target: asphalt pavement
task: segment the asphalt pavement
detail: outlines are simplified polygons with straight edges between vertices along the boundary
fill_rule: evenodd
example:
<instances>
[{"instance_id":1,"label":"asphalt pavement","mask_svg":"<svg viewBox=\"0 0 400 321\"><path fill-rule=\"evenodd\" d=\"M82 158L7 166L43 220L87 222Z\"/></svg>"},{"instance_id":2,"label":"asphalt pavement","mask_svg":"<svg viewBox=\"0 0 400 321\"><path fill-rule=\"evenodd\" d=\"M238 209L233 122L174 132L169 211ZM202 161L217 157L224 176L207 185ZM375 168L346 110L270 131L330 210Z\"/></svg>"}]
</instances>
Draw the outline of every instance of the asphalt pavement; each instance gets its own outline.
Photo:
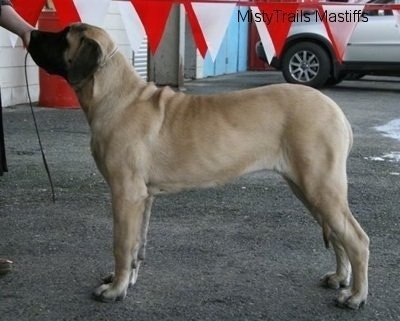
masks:
<instances>
[{"instance_id":1,"label":"asphalt pavement","mask_svg":"<svg viewBox=\"0 0 400 321\"><path fill-rule=\"evenodd\" d=\"M160 197L156 200L150 225L147 257L136 286L128 291L125 301L108 304L94 301L90 293L113 268L112 245L112 224L109 191L93 162L89 148L89 129L81 109L53 108L34 108L56 192L56 203L52 203L49 185L39 149L30 111L26 104L4 109L5 129L9 172L0 178L0 256L14 261L14 271L0 278L0 321L47 321L190 320L206 321L283 320L336 320L373 321L400 320L400 163L396 157L400 151L400 142L374 129L400 117L400 78L367 77L360 81L348 81L323 91L341 106L352 124L355 141L348 163L349 199L353 213L371 238L370 275L370 292L367 305L357 312L336 308L334 301L337 291L320 287L318 278L335 267L333 252L324 248L320 229L277 174L266 172L243 177L223 187L191 191ZM283 82L278 72L248 72L186 82L185 92L201 94L247 88Z\"/></svg>"}]
</instances>

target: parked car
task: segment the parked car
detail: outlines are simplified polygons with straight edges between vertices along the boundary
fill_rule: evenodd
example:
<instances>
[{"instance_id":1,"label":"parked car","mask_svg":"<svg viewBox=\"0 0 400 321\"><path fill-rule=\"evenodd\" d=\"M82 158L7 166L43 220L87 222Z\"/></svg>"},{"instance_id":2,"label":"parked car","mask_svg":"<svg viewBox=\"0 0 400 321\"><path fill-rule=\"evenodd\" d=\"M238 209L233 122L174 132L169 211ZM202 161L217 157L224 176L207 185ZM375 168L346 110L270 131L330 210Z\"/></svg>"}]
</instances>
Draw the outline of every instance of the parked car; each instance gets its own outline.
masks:
<instances>
[{"instance_id":1,"label":"parked car","mask_svg":"<svg viewBox=\"0 0 400 321\"><path fill-rule=\"evenodd\" d=\"M384 75L400 75L400 33L399 24L391 10L370 10L363 13L366 21L361 21L357 24L346 48L342 62L337 61L332 45L322 22L312 19L308 22L293 22L280 57L273 57L270 65L276 69L281 70L286 81L292 83L298 83L315 87L337 84L347 77L360 77L367 74ZM267 62L266 55L262 44L259 40L256 45L256 53L259 58ZM367 3L393 3L395 0L372 0ZM308 14L317 14L316 11Z\"/></svg>"}]
</instances>

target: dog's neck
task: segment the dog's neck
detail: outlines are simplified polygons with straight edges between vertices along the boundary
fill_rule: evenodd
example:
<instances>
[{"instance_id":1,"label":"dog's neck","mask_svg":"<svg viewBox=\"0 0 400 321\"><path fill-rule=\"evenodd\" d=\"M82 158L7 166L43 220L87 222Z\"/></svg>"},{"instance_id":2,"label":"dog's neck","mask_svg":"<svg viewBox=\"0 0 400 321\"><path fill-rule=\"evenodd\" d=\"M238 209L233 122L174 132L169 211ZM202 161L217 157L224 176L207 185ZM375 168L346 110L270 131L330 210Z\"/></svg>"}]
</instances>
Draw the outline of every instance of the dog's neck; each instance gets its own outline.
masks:
<instances>
[{"instance_id":1,"label":"dog's neck","mask_svg":"<svg viewBox=\"0 0 400 321\"><path fill-rule=\"evenodd\" d=\"M107 55L103 61L99 66L99 68L103 68L108 62L109 60L113 58L114 55L118 52L119 48L117 46L110 52L111 53Z\"/></svg>"},{"instance_id":2,"label":"dog's neck","mask_svg":"<svg viewBox=\"0 0 400 321\"><path fill-rule=\"evenodd\" d=\"M97 109L104 105L104 101L109 101L109 106L113 106L113 102L109 92L112 91L122 97L138 95L148 85L145 81L141 79L120 51L115 47L103 61L97 70L82 86L74 87L82 107L90 123ZM130 79L130 81L133 85L131 88L123 89L118 82L109 82L108 79L120 78ZM115 60L118 61L114 64L108 65ZM105 91L104 84L107 86Z\"/></svg>"}]
</instances>

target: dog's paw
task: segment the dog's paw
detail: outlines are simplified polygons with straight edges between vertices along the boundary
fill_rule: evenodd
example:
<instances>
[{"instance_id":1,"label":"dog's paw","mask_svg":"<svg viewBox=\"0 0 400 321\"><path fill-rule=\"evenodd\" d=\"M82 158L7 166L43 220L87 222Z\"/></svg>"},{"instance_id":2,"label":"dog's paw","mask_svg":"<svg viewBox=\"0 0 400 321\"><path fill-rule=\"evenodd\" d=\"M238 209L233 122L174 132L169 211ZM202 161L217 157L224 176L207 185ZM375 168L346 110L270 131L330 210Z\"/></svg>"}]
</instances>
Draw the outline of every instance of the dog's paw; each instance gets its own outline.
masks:
<instances>
[{"instance_id":1,"label":"dog's paw","mask_svg":"<svg viewBox=\"0 0 400 321\"><path fill-rule=\"evenodd\" d=\"M321 283L322 286L327 287L333 289L337 289L347 287L350 285L350 274L346 276L340 276L338 275L334 272L330 272L325 275L320 279Z\"/></svg>"},{"instance_id":2,"label":"dog's paw","mask_svg":"<svg viewBox=\"0 0 400 321\"><path fill-rule=\"evenodd\" d=\"M126 288L121 290L121 289L116 288L113 283L109 283L107 284L103 284L94 290L93 295L94 299L98 301L105 302L111 302L123 300L126 296L127 292Z\"/></svg>"},{"instance_id":3,"label":"dog's paw","mask_svg":"<svg viewBox=\"0 0 400 321\"><path fill-rule=\"evenodd\" d=\"M134 269L133 268L130 275L129 286L130 287L132 287L136 282L138 278L138 268ZM104 284L108 284L113 282L115 278L115 272L114 274L113 272L108 275L102 278L102 280Z\"/></svg>"},{"instance_id":4,"label":"dog's paw","mask_svg":"<svg viewBox=\"0 0 400 321\"><path fill-rule=\"evenodd\" d=\"M350 289L346 289L341 291L336 301L337 305L342 308L347 308L355 310L359 309L361 307L366 304L367 299L367 295L361 294L352 294L354 293Z\"/></svg>"}]
</instances>

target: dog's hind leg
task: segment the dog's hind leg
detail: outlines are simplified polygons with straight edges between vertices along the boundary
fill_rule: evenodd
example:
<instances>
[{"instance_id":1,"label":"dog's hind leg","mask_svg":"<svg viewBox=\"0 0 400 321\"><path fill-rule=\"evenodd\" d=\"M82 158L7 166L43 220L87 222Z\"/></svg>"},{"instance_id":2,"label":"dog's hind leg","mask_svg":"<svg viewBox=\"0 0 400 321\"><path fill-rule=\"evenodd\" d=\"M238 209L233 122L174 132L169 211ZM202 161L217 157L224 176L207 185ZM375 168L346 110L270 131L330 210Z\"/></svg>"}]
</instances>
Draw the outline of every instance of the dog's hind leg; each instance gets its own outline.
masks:
<instances>
[{"instance_id":1,"label":"dog's hind leg","mask_svg":"<svg viewBox=\"0 0 400 321\"><path fill-rule=\"evenodd\" d=\"M115 274L110 283L106 283L98 287L93 294L96 299L105 302L118 300L122 300L126 295L128 287L132 277L132 266L138 267L138 256L141 240L141 228L146 206L146 200L148 199L147 190L144 181L137 179L128 179L122 175L116 180L115 185L111 182L110 184L112 196L112 202L114 227L113 236L114 240L113 243L115 262Z\"/></svg>"},{"instance_id":2,"label":"dog's hind leg","mask_svg":"<svg viewBox=\"0 0 400 321\"><path fill-rule=\"evenodd\" d=\"M351 272L351 266L347 254L334 233L329 233L329 235L324 235L324 240L328 248L331 243L335 253L336 259L336 271L328 273L321 278L321 281L323 285L333 289L338 289L341 287L345 287L349 286L350 282ZM306 197L300 188L289 178L284 176L285 179L292 190L297 197L305 206L312 214L316 219L321 226L323 224L320 220L320 214L315 212L316 210L308 201Z\"/></svg>"},{"instance_id":3,"label":"dog's hind leg","mask_svg":"<svg viewBox=\"0 0 400 321\"><path fill-rule=\"evenodd\" d=\"M350 288L342 290L340 293L337 301L339 306L343 307L347 307L352 309L356 309L366 303L368 294L368 271L369 249L369 238L352 215L348 208L344 210L345 219L343 221L333 218L329 223L338 240L343 246L350 261L352 272L352 282Z\"/></svg>"},{"instance_id":4,"label":"dog's hind leg","mask_svg":"<svg viewBox=\"0 0 400 321\"><path fill-rule=\"evenodd\" d=\"M337 264L335 272L330 272L323 276L321 280L322 285L334 289L338 289L342 287L347 287L350 285L351 271L351 267L349 259L345 250L343 246L337 238L336 233L331 233L329 236L329 242L331 243L335 253L336 259Z\"/></svg>"},{"instance_id":5,"label":"dog's hind leg","mask_svg":"<svg viewBox=\"0 0 400 321\"><path fill-rule=\"evenodd\" d=\"M300 167L298 166L300 157L296 157L297 162L285 175L295 193L304 203L323 228L325 237L333 244L337 260L337 267L336 272L327 276L326 281L334 287L346 285L350 274L349 261L353 275L351 287L342 291L338 298L338 305L355 309L366 302L368 291L368 276L369 239L353 216L348 206L347 193L347 181L344 162L334 161L326 165L326 161L319 163L314 160L308 162ZM293 168L303 168L296 173Z\"/></svg>"},{"instance_id":6,"label":"dog's hind leg","mask_svg":"<svg viewBox=\"0 0 400 321\"><path fill-rule=\"evenodd\" d=\"M369 238L352 215L347 203L341 203L334 196L331 201L327 201L325 204L321 204L320 211L324 224L327 224L332 233L334 241L339 251L337 256L343 260L344 253L340 252L344 250L350 262L353 276L352 283L350 288L342 290L338 298L338 305L342 307L348 307L353 309L357 309L366 302L368 293L368 270L369 248ZM336 278L339 282L348 280L340 277L340 273L344 272L339 270L328 278L333 282Z\"/></svg>"}]
</instances>

